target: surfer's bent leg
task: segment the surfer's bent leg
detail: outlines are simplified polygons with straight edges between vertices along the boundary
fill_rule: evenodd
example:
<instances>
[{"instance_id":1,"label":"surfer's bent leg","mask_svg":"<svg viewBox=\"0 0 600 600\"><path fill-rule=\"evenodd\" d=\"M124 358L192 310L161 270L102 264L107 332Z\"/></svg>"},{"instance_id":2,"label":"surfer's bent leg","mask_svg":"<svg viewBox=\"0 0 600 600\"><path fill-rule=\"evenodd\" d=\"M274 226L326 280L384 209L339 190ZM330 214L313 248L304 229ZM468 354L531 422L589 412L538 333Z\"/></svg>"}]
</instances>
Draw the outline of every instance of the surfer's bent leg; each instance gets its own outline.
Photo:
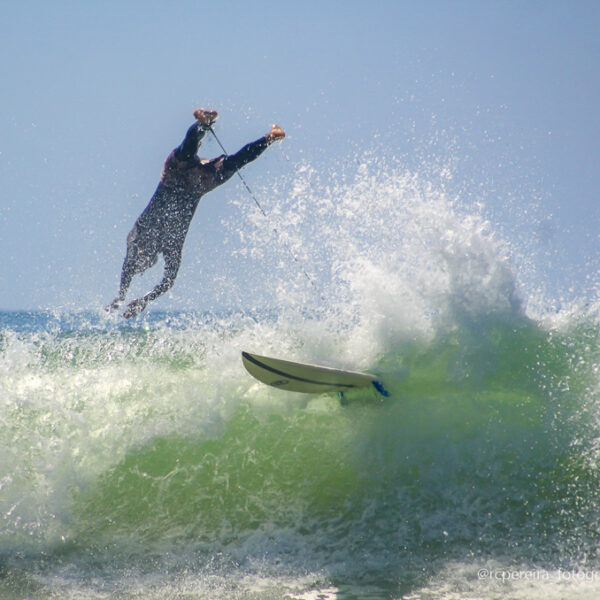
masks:
<instances>
[{"instance_id":1,"label":"surfer's bent leg","mask_svg":"<svg viewBox=\"0 0 600 600\"><path fill-rule=\"evenodd\" d=\"M135 300L128 304L127 308L124 313L124 318L130 318L135 316L142 312L146 307L148 303L154 300L167 291L173 286L177 275L181 260L181 249L164 252L165 266L163 277L160 283L156 285L153 289L142 297Z\"/></svg>"},{"instance_id":2,"label":"surfer's bent leg","mask_svg":"<svg viewBox=\"0 0 600 600\"><path fill-rule=\"evenodd\" d=\"M136 273L134 264L126 261L125 262L122 268L121 276L119 293L118 298L119 303L124 301L128 290L130 285L133 278Z\"/></svg>"},{"instance_id":3,"label":"surfer's bent leg","mask_svg":"<svg viewBox=\"0 0 600 600\"><path fill-rule=\"evenodd\" d=\"M105 308L108 310L113 310L118 308L120 304L124 301L133 277L151 267L157 262L158 254L155 243L152 243L152 238L149 233L145 236L140 233L137 223L128 235L126 255L122 266L119 293L117 297Z\"/></svg>"},{"instance_id":4,"label":"surfer's bent leg","mask_svg":"<svg viewBox=\"0 0 600 600\"><path fill-rule=\"evenodd\" d=\"M117 297L105 308L108 310L116 310L124 300L134 275L142 273L156 264L158 257L158 250L155 237L152 232L143 232L136 223L128 235L126 255L122 266L119 293Z\"/></svg>"},{"instance_id":5,"label":"surfer's bent leg","mask_svg":"<svg viewBox=\"0 0 600 600\"><path fill-rule=\"evenodd\" d=\"M163 253L165 262L165 265L163 277L160 283L155 286L151 291L144 296L146 303L153 301L172 287L175 281L181 261L181 250L176 250Z\"/></svg>"}]
</instances>

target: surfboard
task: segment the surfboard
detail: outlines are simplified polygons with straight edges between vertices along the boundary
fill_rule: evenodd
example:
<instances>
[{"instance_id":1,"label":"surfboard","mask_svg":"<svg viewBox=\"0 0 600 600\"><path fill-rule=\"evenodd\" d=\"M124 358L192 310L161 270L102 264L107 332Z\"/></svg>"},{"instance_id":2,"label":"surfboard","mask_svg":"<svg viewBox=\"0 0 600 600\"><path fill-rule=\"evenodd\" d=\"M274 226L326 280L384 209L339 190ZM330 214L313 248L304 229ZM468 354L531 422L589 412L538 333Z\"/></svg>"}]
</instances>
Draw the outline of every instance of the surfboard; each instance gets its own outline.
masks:
<instances>
[{"instance_id":1,"label":"surfboard","mask_svg":"<svg viewBox=\"0 0 600 600\"><path fill-rule=\"evenodd\" d=\"M306 364L252 354L244 351L241 356L245 368L251 375L261 382L279 389L296 392L309 393L343 392L358 388L364 388L372 385L381 394L388 395L382 384L376 376L365 373L343 370L311 364Z\"/></svg>"}]
</instances>

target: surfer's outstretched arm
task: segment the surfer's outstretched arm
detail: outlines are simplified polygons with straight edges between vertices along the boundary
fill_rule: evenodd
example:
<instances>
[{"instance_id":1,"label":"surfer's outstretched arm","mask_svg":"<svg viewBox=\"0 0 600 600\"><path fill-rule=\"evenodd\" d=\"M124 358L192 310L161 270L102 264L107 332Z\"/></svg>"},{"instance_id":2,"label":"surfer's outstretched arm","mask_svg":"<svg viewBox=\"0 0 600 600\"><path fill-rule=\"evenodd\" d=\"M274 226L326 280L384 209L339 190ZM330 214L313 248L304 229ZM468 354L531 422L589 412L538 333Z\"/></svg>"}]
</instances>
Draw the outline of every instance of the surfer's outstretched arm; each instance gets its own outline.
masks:
<instances>
[{"instance_id":1,"label":"surfer's outstretched arm","mask_svg":"<svg viewBox=\"0 0 600 600\"><path fill-rule=\"evenodd\" d=\"M232 155L226 156L222 163L220 171L222 180L228 179L235 171L240 169L260 156L270 144L285 137L285 133L278 125L273 125L269 133L255 141L246 145L236 153Z\"/></svg>"},{"instance_id":2,"label":"surfer's outstretched arm","mask_svg":"<svg viewBox=\"0 0 600 600\"><path fill-rule=\"evenodd\" d=\"M197 120L192 126L190 126L182 143L175 149L174 153L177 159L182 160L188 160L193 158L196 154L207 131L219 116L215 110L197 109L193 113Z\"/></svg>"},{"instance_id":3,"label":"surfer's outstretched arm","mask_svg":"<svg viewBox=\"0 0 600 600\"><path fill-rule=\"evenodd\" d=\"M199 121L190 126L183 141L174 151L175 157L180 160L188 160L194 157L198 150L202 140L205 135L206 130Z\"/></svg>"},{"instance_id":4,"label":"surfer's outstretched arm","mask_svg":"<svg viewBox=\"0 0 600 600\"><path fill-rule=\"evenodd\" d=\"M224 170L229 171L242 168L247 164L260 156L268 146L265 137L259 139L246 145L236 153L225 158L223 162L223 166Z\"/></svg>"}]
</instances>

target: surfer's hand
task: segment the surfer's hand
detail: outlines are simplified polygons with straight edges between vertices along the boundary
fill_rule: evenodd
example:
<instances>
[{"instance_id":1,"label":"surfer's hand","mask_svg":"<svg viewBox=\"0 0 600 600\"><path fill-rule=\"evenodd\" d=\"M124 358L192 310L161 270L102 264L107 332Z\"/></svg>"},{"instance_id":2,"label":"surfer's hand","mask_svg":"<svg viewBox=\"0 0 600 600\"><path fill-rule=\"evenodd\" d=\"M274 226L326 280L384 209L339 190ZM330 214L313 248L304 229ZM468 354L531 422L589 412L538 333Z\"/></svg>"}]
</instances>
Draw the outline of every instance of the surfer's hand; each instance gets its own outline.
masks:
<instances>
[{"instance_id":1,"label":"surfer's hand","mask_svg":"<svg viewBox=\"0 0 600 600\"><path fill-rule=\"evenodd\" d=\"M193 114L195 118L199 121L206 127L211 127L213 123L217 120L218 116L217 111L210 109L196 109Z\"/></svg>"},{"instance_id":2,"label":"surfer's hand","mask_svg":"<svg viewBox=\"0 0 600 600\"><path fill-rule=\"evenodd\" d=\"M271 128L270 132L266 134L265 138L269 144L279 140L283 139L286 135L283 129L277 125L275 123Z\"/></svg>"},{"instance_id":3,"label":"surfer's hand","mask_svg":"<svg viewBox=\"0 0 600 600\"><path fill-rule=\"evenodd\" d=\"M128 319L136 316L140 313L146 308L148 301L143 297L135 300L128 304L127 308L123 314L124 317Z\"/></svg>"}]
</instances>

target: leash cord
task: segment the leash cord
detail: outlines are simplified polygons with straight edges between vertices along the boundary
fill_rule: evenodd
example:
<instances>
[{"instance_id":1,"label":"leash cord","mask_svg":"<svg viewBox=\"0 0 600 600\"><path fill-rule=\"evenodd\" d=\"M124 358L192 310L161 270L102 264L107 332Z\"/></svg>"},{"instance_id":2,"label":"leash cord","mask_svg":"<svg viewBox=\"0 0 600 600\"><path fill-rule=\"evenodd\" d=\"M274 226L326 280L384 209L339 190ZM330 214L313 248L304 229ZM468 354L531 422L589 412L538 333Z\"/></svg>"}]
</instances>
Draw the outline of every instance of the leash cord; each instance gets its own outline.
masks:
<instances>
[{"instance_id":1,"label":"leash cord","mask_svg":"<svg viewBox=\"0 0 600 600\"><path fill-rule=\"evenodd\" d=\"M313 278L309 274L300 261L286 242L281 240L281 236L277 228L271 224L272 229L278 238L281 244L285 247L293 261L296 263L303 274L306 278L321 296L321 300L325 300ZM263 208L237 167L235 168L236 172L247 191L262 214L269 222L270 220L269 216ZM209 129L224 153L227 158L229 155L225 148L216 134L211 125Z\"/></svg>"}]
</instances>

